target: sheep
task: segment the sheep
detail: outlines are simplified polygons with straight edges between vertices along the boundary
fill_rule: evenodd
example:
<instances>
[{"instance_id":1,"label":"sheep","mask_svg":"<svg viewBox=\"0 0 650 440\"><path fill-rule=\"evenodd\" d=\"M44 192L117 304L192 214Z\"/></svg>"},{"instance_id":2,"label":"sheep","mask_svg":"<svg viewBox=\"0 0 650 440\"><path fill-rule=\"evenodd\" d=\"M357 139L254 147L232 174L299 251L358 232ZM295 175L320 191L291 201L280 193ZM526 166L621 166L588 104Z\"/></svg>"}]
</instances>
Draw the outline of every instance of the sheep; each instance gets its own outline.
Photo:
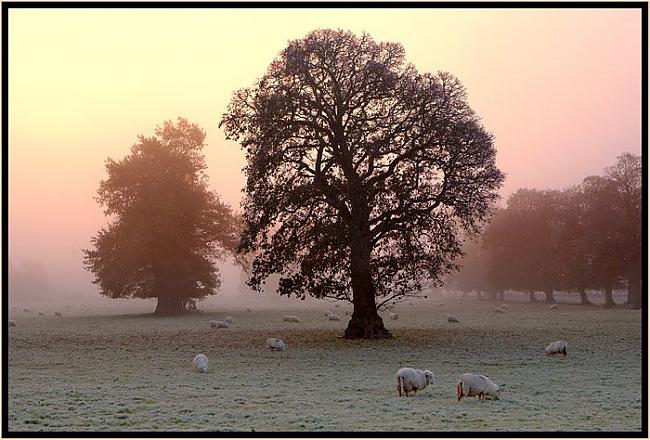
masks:
<instances>
[{"instance_id":1,"label":"sheep","mask_svg":"<svg viewBox=\"0 0 650 440\"><path fill-rule=\"evenodd\" d=\"M452 315L450 315L447 317L447 321L451 323L458 323L459 321L459 320L456 316Z\"/></svg>"},{"instance_id":2,"label":"sheep","mask_svg":"<svg viewBox=\"0 0 650 440\"><path fill-rule=\"evenodd\" d=\"M249 308L246 308L246 312L250 312L249 313L253 311Z\"/></svg>"},{"instance_id":3,"label":"sheep","mask_svg":"<svg viewBox=\"0 0 650 440\"><path fill-rule=\"evenodd\" d=\"M30 310L26 308L25 309L24 307L23 312L30 313Z\"/></svg>"},{"instance_id":4,"label":"sheep","mask_svg":"<svg viewBox=\"0 0 650 440\"><path fill-rule=\"evenodd\" d=\"M467 373L462 375L457 379L456 390L458 402L463 397L467 397L478 396L479 400L483 400L487 397L498 399L499 397L499 386L487 377L483 375Z\"/></svg>"},{"instance_id":5,"label":"sheep","mask_svg":"<svg viewBox=\"0 0 650 440\"><path fill-rule=\"evenodd\" d=\"M196 370L201 373L206 373L208 370L208 360L207 356L201 353L198 353L193 360L193 365Z\"/></svg>"},{"instance_id":6,"label":"sheep","mask_svg":"<svg viewBox=\"0 0 650 440\"><path fill-rule=\"evenodd\" d=\"M44 316L46 315L42 312L38 312L38 316Z\"/></svg>"},{"instance_id":7,"label":"sheep","mask_svg":"<svg viewBox=\"0 0 650 440\"><path fill-rule=\"evenodd\" d=\"M509 308L510 307L506 304L501 304L500 307L501 308L505 310L508 310Z\"/></svg>"},{"instance_id":8,"label":"sheep","mask_svg":"<svg viewBox=\"0 0 650 440\"><path fill-rule=\"evenodd\" d=\"M229 326L234 324L234 320L231 316L227 316L224 320L224 322L226 322Z\"/></svg>"},{"instance_id":9,"label":"sheep","mask_svg":"<svg viewBox=\"0 0 650 440\"><path fill-rule=\"evenodd\" d=\"M328 319L328 320L333 321L340 321L340 317L338 315L331 313L333 314L329 314Z\"/></svg>"},{"instance_id":10,"label":"sheep","mask_svg":"<svg viewBox=\"0 0 650 440\"><path fill-rule=\"evenodd\" d=\"M212 320L210 321L209 322L211 327L214 328L229 328L230 325L227 322L223 321L216 320Z\"/></svg>"},{"instance_id":11,"label":"sheep","mask_svg":"<svg viewBox=\"0 0 650 440\"><path fill-rule=\"evenodd\" d=\"M438 307L444 307L445 304L443 302L439 302L441 303L438 303Z\"/></svg>"},{"instance_id":12,"label":"sheep","mask_svg":"<svg viewBox=\"0 0 650 440\"><path fill-rule=\"evenodd\" d=\"M9 324L10 327L16 326L16 322L13 320L9 320L8 324Z\"/></svg>"},{"instance_id":13,"label":"sheep","mask_svg":"<svg viewBox=\"0 0 650 440\"><path fill-rule=\"evenodd\" d=\"M394 312L392 312L389 314L389 318L393 320L398 320L399 318L398 314Z\"/></svg>"},{"instance_id":14,"label":"sheep","mask_svg":"<svg viewBox=\"0 0 650 440\"><path fill-rule=\"evenodd\" d=\"M503 307L498 306L496 308L495 306L494 312L497 313L504 313L505 309L501 308Z\"/></svg>"},{"instance_id":15,"label":"sheep","mask_svg":"<svg viewBox=\"0 0 650 440\"><path fill-rule=\"evenodd\" d=\"M551 305L547 308L550 310L556 310L558 306L558 305L554 303L554 304Z\"/></svg>"},{"instance_id":16,"label":"sheep","mask_svg":"<svg viewBox=\"0 0 650 440\"><path fill-rule=\"evenodd\" d=\"M400 397L402 396L402 390L408 398L408 392L413 391L413 395L415 395L416 391L426 388L428 385L433 384L434 376L432 372L428 370L418 370L406 367L398 370L396 377L396 387Z\"/></svg>"},{"instance_id":17,"label":"sheep","mask_svg":"<svg viewBox=\"0 0 650 440\"><path fill-rule=\"evenodd\" d=\"M266 347L271 350L274 351L284 351L286 348L286 344L281 339L277 338L268 338L266 342Z\"/></svg>"},{"instance_id":18,"label":"sheep","mask_svg":"<svg viewBox=\"0 0 650 440\"><path fill-rule=\"evenodd\" d=\"M324 317L328 317L329 316L331 312L329 311L325 311L324 313Z\"/></svg>"},{"instance_id":19,"label":"sheep","mask_svg":"<svg viewBox=\"0 0 650 440\"><path fill-rule=\"evenodd\" d=\"M288 322L292 322L299 323L302 321L297 316L291 315L286 315L283 317L283 321Z\"/></svg>"},{"instance_id":20,"label":"sheep","mask_svg":"<svg viewBox=\"0 0 650 440\"><path fill-rule=\"evenodd\" d=\"M55 316L62 316L62 314L60 312L56 311L54 313Z\"/></svg>"},{"instance_id":21,"label":"sheep","mask_svg":"<svg viewBox=\"0 0 650 440\"><path fill-rule=\"evenodd\" d=\"M565 357L567 354L568 343L564 340L560 340L550 343L545 349L545 355L548 356L563 354Z\"/></svg>"}]
</instances>

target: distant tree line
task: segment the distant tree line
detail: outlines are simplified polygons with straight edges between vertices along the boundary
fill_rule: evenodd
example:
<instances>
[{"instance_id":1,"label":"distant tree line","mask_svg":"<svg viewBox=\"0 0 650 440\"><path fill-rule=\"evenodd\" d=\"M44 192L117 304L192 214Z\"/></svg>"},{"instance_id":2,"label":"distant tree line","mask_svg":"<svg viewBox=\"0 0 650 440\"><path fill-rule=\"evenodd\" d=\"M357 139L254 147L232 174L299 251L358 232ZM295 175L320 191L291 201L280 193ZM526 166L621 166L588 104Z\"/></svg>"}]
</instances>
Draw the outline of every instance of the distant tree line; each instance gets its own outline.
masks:
<instances>
[{"instance_id":1,"label":"distant tree line","mask_svg":"<svg viewBox=\"0 0 650 440\"><path fill-rule=\"evenodd\" d=\"M449 285L466 292L474 291L492 298L502 298L505 291L516 291L528 293L531 302L536 301L535 292L544 292L546 302L554 302L553 291L577 292L583 304L588 304L587 289L604 290L606 306L614 305L612 293L614 288L628 288L627 304L638 309L641 304L641 156L629 153L619 156L615 165L607 168L602 176L588 176L578 185L561 190L520 189L508 198L506 208L498 209L478 241L468 244L462 270L447 280Z\"/></svg>"}]
</instances>

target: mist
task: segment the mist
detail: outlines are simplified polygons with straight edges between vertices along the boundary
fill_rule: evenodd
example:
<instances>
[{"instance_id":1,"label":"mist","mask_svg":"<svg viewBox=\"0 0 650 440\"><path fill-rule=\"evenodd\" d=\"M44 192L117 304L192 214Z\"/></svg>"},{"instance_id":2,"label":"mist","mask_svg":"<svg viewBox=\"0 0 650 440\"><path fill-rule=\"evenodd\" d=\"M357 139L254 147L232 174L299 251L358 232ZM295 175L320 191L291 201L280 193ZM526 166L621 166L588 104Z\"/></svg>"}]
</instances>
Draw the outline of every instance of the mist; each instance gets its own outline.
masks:
<instances>
[{"instance_id":1,"label":"mist","mask_svg":"<svg viewBox=\"0 0 650 440\"><path fill-rule=\"evenodd\" d=\"M274 11L274 19L258 11L146 11L146 20L141 11L89 13L78 10L14 10L10 16L9 103L9 261L17 275L9 277L11 303L35 301L104 302L82 264L82 250L90 247L90 237L108 222L93 197L105 174L104 160L122 158L140 134L149 135L157 124L183 115L207 130L205 151L211 188L233 207L238 209L244 182L244 153L234 142L226 141L217 124L234 90L253 84L288 41L319 27L347 28L355 32L367 31L379 41L400 41L405 46L407 59L421 71L447 70L458 76L467 89L469 101L496 139L498 165L508 176L501 190L502 202L520 187L552 189L579 183L583 176L596 173L625 151L640 153L640 32L638 11L453 11L441 10L392 12L379 10L349 11ZM252 293L243 283L244 272L230 264L219 264L223 283L217 295L209 297L201 305L228 303L245 305L263 301L298 301L277 297L270 287L264 295Z\"/></svg>"}]
</instances>

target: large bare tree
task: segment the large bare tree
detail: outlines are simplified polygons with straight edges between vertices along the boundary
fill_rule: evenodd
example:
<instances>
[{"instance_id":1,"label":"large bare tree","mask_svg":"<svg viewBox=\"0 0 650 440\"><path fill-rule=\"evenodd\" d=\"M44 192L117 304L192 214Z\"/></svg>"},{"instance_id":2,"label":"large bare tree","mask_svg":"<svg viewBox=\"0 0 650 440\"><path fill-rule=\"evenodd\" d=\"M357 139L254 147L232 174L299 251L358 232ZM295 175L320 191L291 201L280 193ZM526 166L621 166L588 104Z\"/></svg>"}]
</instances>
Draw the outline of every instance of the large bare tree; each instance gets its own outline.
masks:
<instances>
[{"instance_id":1,"label":"large bare tree","mask_svg":"<svg viewBox=\"0 0 650 440\"><path fill-rule=\"evenodd\" d=\"M424 281L438 283L443 275L456 268L455 260L461 253L459 230L475 233L488 215L504 176L495 165L493 138L467 103L466 92L459 80L449 73L419 74L411 64L405 63L404 49L399 43L377 43L367 34L357 36L347 31L317 30L298 40L290 41L255 86L237 91L221 121L228 139L237 140L246 151L245 229L239 250L256 253L249 284L258 290L267 276L280 273L279 294L349 300L355 308L345 333L347 338L371 338L390 337L376 309L384 302L420 290Z\"/></svg>"}]
</instances>

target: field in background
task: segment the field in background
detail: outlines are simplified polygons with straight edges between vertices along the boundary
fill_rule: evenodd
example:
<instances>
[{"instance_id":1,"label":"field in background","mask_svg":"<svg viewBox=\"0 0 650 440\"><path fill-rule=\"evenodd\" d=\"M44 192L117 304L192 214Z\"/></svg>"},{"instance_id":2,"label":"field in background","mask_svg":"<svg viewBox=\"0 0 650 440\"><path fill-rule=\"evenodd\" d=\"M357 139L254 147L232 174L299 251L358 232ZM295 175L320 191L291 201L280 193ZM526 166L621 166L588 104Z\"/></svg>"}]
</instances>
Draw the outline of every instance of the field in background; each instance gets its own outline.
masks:
<instances>
[{"instance_id":1,"label":"field in background","mask_svg":"<svg viewBox=\"0 0 650 440\"><path fill-rule=\"evenodd\" d=\"M386 325L396 337L380 341L348 341L340 338L347 323L348 304L336 309L329 303L308 304L302 307L288 303L255 308L250 312L235 306L177 317L156 318L143 314L153 309L150 302L121 302L108 309L58 306L63 317L52 316L53 309L39 308L48 316L37 316L38 309L9 311L18 326L9 328L9 429L54 431L217 430L270 431L316 430L333 431L546 431L601 430L620 431L641 430L642 366L641 311L560 304L557 310L549 310L547 305L508 301L509 309L503 314L494 313L495 301L432 299L397 305L398 321L388 320L388 313L382 313ZM501 399L496 401L455 400L454 386L457 374L474 371L488 375L501 386ZM393 376L402 365L433 370L436 383L412 398L398 398ZM569 341L568 358L544 358L544 345L559 338ZM192 358L201 351L211 360L208 374L193 372ZM288 344L287 352L269 352L263 348L267 337L280 337ZM233 316L236 325L228 329L211 329L208 320ZM342 321L328 321L322 314L325 309L337 311ZM301 317L302 323L284 323L281 316L290 313ZM460 323L447 323L449 313L459 317Z\"/></svg>"}]
</instances>

